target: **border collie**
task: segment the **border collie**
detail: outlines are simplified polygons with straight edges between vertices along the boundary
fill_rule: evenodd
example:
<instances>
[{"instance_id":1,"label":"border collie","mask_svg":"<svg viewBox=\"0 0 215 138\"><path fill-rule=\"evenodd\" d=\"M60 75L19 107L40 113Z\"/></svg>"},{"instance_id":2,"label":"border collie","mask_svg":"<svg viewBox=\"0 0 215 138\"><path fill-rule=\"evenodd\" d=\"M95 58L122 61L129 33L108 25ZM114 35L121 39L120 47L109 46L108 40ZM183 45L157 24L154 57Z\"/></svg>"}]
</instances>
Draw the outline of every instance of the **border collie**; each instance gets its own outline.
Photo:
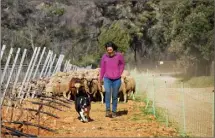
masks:
<instances>
[{"instance_id":1,"label":"border collie","mask_svg":"<svg viewBox=\"0 0 215 138\"><path fill-rule=\"evenodd\" d=\"M77 92L75 96L75 108L77 112L79 115L78 119L85 123L86 122L92 121L92 119L90 117L91 102L90 95L85 91L84 86L80 86L77 90Z\"/></svg>"}]
</instances>

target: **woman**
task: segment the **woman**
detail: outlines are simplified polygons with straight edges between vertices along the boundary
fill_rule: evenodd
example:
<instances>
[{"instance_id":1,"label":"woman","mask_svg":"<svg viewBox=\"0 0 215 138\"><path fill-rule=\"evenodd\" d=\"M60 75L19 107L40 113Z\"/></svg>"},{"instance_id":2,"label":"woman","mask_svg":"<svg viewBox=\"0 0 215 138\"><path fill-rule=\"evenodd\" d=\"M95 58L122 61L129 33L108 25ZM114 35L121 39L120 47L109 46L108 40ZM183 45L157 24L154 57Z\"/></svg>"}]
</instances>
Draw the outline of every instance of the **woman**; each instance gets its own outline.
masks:
<instances>
[{"instance_id":1,"label":"woman","mask_svg":"<svg viewBox=\"0 0 215 138\"><path fill-rule=\"evenodd\" d=\"M111 117L115 118L117 115L116 116L117 108L117 104L118 100L117 99L118 93L121 83L121 75L124 69L125 65L124 58L122 54L118 52L117 51L117 47L113 42L109 42L105 44L106 52L102 57L100 64L100 86L102 80L104 81L105 95L106 113L105 117ZM112 115L111 113L110 106L111 92L112 90Z\"/></svg>"}]
</instances>

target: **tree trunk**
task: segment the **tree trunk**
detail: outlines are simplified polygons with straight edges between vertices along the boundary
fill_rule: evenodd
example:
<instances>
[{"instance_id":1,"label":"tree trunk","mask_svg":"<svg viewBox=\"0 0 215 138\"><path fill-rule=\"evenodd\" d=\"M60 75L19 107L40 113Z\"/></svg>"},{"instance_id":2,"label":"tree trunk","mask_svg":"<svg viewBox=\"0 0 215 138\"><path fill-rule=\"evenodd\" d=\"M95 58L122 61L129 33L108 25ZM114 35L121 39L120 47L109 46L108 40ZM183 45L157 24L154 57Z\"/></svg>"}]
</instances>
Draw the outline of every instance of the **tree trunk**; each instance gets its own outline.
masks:
<instances>
[{"instance_id":1,"label":"tree trunk","mask_svg":"<svg viewBox=\"0 0 215 138\"><path fill-rule=\"evenodd\" d=\"M210 71L210 75L213 76L214 76L214 70L215 72L214 68L215 70L214 65L214 61L212 61L211 64Z\"/></svg>"},{"instance_id":2,"label":"tree trunk","mask_svg":"<svg viewBox=\"0 0 215 138\"><path fill-rule=\"evenodd\" d=\"M135 65L137 68L137 49L135 44L134 48L135 46L134 51L134 55Z\"/></svg>"},{"instance_id":3,"label":"tree trunk","mask_svg":"<svg viewBox=\"0 0 215 138\"><path fill-rule=\"evenodd\" d=\"M195 76L199 75L198 74L198 62L196 62L195 65Z\"/></svg>"}]
</instances>

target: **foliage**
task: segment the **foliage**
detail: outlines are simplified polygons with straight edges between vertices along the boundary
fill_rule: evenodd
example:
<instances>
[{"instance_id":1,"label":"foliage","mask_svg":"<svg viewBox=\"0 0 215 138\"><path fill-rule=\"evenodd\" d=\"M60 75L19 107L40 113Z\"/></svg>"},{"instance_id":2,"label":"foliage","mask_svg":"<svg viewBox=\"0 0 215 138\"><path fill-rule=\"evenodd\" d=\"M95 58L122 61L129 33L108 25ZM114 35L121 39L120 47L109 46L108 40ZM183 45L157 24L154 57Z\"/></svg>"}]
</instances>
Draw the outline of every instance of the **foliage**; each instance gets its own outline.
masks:
<instances>
[{"instance_id":1,"label":"foliage","mask_svg":"<svg viewBox=\"0 0 215 138\"><path fill-rule=\"evenodd\" d=\"M116 21L112 23L110 27L105 27L105 26L101 28L101 33L98 38L99 42L99 45L102 47L104 47L104 44L109 41L113 41L119 48L118 50L122 52L126 52L130 45L130 39L131 39L127 30L124 29L123 25L124 21Z\"/></svg>"},{"instance_id":2,"label":"foliage","mask_svg":"<svg viewBox=\"0 0 215 138\"><path fill-rule=\"evenodd\" d=\"M58 0L51 2L40 0L36 1L32 0L27 1L23 0L18 0L15 2L11 0L1 1L2 7L1 11L2 13L2 43L14 47L28 48L30 51L37 46L46 47L58 54L63 53L67 59L71 59L71 64L84 65L91 64L98 65L102 54L104 52L103 45L108 41L114 41L119 47L119 51L125 52L126 63L132 66L137 66L149 64L153 66L159 60L176 60L179 66L184 67L184 73L194 75L205 75L214 57L213 53L214 51L214 2L211 0L204 1L190 0L182 0L172 1L166 0L118 1L98 1L76 2L65 0Z\"/></svg>"}]
</instances>

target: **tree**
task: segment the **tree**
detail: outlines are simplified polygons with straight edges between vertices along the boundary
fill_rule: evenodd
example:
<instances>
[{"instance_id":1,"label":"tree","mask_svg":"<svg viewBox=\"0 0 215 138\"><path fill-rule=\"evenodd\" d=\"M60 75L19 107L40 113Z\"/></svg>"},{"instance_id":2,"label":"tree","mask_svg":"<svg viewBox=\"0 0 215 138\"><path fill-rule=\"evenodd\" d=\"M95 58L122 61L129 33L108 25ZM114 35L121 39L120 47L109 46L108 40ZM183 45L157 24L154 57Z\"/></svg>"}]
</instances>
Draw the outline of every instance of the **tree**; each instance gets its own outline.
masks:
<instances>
[{"instance_id":1,"label":"tree","mask_svg":"<svg viewBox=\"0 0 215 138\"><path fill-rule=\"evenodd\" d=\"M113 41L119 48L118 50L122 52L126 52L130 45L130 41L131 39L129 35L129 33L124 26L125 21L121 20L117 21L115 21L109 26L111 27L107 27L103 26L101 29L101 33L98 38L99 44L102 48L103 47L105 43L109 41Z\"/></svg>"}]
</instances>

